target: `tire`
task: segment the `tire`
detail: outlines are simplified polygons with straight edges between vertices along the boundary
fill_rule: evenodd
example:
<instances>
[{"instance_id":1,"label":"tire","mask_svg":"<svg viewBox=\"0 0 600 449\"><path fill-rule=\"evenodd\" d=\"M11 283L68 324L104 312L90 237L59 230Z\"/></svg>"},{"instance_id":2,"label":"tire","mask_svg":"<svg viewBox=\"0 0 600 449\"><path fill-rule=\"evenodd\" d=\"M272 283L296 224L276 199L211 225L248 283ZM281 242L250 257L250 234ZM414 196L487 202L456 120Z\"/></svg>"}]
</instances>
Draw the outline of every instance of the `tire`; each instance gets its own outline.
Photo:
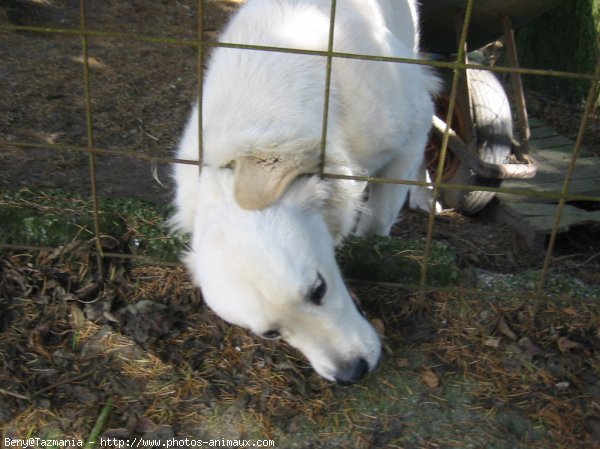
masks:
<instances>
[{"instance_id":1,"label":"tire","mask_svg":"<svg viewBox=\"0 0 600 449\"><path fill-rule=\"evenodd\" d=\"M470 96L473 109L473 119L476 137L477 156L483 161L490 163L507 163L511 152L512 134L512 118L509 102L503 87L492 72L472 69L468 71ZM468 215L476 214L494 198L495 192L479 191L467 191L456 189L441 189L440 198L444 208L450 208ZM474 186L499 187L502 180L481 177L468 168L462 161L450 151L447 151L446 160L442 177L444 183ZM459 96L454 110L452 128L464 141L466 132L466 113L468 106ZM442 140L433 136L426 151L426 158L430 177L434 178ZM436 114L444 120L447 114L450 95L448 86L436 101Z\"/></svg>"}]
</instances>

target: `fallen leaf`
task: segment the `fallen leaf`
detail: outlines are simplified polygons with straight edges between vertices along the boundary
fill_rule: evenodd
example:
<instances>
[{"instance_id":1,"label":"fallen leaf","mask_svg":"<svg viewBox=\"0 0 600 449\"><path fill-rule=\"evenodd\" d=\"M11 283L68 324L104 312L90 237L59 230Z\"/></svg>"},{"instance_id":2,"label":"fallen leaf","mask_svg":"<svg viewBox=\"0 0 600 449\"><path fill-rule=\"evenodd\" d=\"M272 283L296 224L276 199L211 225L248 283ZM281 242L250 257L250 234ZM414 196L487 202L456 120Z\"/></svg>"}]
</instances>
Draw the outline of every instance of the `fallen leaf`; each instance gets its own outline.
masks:
<instances>
[{"instance_id":1,"label":"fallen leaf","mask_svg":"<svg viewBox=\"0 0 600 449\"><path fill-rule=\"evenodd\" d=\"M143 434L148 433L154 431L157 427L157 426L154 422L147 418L139 418L135 424L134 428L135 432L141 433Z\"/></svg>"},{"instance_id":2,"label":"fallen leaf","mask_svg":"<svg viewBox=\"0 0 600 449\"><path fill-rule=\"evenodd\" d=\"M121 332L129 336L135 341L140 344L147 344L153 342L158 338L167 334L176 323L175 313L163 304L146 299L127 306L117 311L114 315L119 321L121 325Z\"/></svg>"},{"instance_id":3,"label":"fallen leaf","mask_svg":"<svg viewBox=\"0 0 600 449\"><path fill-rule=\"evenodd\" d=\"M497 326L497 330L513 341L517 341L518 337L507 324L505 319L504 316L501 316Z\"/></svg>"},{"instance_id":4,"label":"fallen leaf","mask_svg":"<svg viewBox=\"0 0 600 449\"><path fill-rule=\"evenodd\" d=\"M82 311L79 307L77 303L71 301L70 305L70 309L71 315L70 314L72 328L76 330L82 328L84 324L84 316Z\"/></svg>"},{"instance_id":5,"label":"fallen leaf","mask_svg":"<svg viewBox=\"0 0 600 449\"><path fill-rule=\"evenodd\" d=\"M112 439L116 439L123 440L128 438L132 436L132 432L129 429L125 428L112 428L114 429L109 429L105 430L101 436L102 438L107 439L111 438Z\"/></svg>"},{"instance_id":6,"label":"fallen leaf","mask_svg":"<svg viewBox=\"0 0 600 449\"><path fill-rule=\"evenodd\" d=\"M287 407L283 405L280 405L271 410L271 416L277 418L285 420L289 419L301 413L297 410L293 408Z\"/></svg>"},{"instance_id":7,"label":"fallen leaf","mask_svg":"<svg viewBox=\"0 0 600 449\"><path fill-rule=\"evenodd\" d=\"M380 337L384 337L385 333L385 326L382 320L380 319L375 318L371 320L370 321L370 322Z\"/></svg>"},{"instance_id":8,"label":"fallen leaf","mask_svg":"<svg viewBox=\"0 0 600 449\"><path fill-rule=\"evenodd\" d=\"M397 365L402 368L409 368L411 365L410 360L407 358L399 358L397 361Z\"/></svg>"},{"instance_id":9,"label":"fallen leaf","mask_svg":"<svg viewBox=\"0 0 600 449\"><path fill-rule=\"evenodd\" d=\"M519 369L531 363L531 359L525 352L521 347L516 344L511 343L506 346L506 356L503 362L505 368L513 370L514 369Z\"/></svg>"},{"instance_id":10,"label":"fallen leaf","mask_svg":"<svg viewBox=\"0 0 600 449\"><path fill-rule=\"evenodd\" d=\"M539 355L543 355L544 353L538 346L533 343L529 337L522 337L518 342L518 346L522 349L525 355L531 360L532 360L534 356Z\"/></svg>"},{"instance_id":11,"label":"fallen leaf","mask_svg":"<svg viewBox=\"0 0 600 449\"><path fill-rule=\"evenodd\" d=\"M159 425L156 429L151 432L143 435L145 439L164 440L168 440L173 438L175 434L172 426L168 425Z\"/></svg>"},{"instance_id":12,"label":"fallen leaf","mask_svg":"<svg viewBox=\"0 0 600 449\"><path fill-rule=\"evenodd\" d=\"M495 349L498 349L500 345L501 339L497 337L489 337L485 339L483 343L484 346L491 347Z\"/></svg>"},{"instance_id":13,"label":"fallen leaf","mask_svg":"<svg viewBox=\"0 0 600 449\"><path fill-rule=\"evenodd\" d=\"M109 321L120 324L120 323L119 319L115 317L112 313L108 311L104 311L101 315Z\"/></svg>"},{"instance_id":14,"label":"fallen leaf","mask_svg":"<svg viewBox=\"0 0 600 449\"><path fill-rule=\"evenodd\" d=\"M100 290L100 285L96 282L92 282L81 288L75 292L75 297L77 301L85 302L86 301L92 300L94 295Z\"/></svg>"},{"instance_id":15,"label":"fallen leaf","mask_svg":"<svg viewBox=\"0 0 600 449\"><path fill-rule=\"evenodd\" d=\"M573 349L580 349L584 346L582 344L569 339L566 337L560 337L557 341L557 345L561 353L567 352Z\"/></svg>"},{"instance_id":16,"label":"fallen leaf","mask_svg":"<svg viewBox=\"0 0 600 449\"><path fill-rule=\"evenodd\" d=\"M425 368L422 374L422 381L430 388L437 388L440 384L440 379L438 375L429 368Z\"/></svg>"},{"instance_id":17,"label":"fallen leaf","mask_svg":"<svg viewBox=\"0 0 600 449\"><path fill-rule=\"evenodd\" d=\"M563 313L573 316L578 315L578 311L573 307L564 307L562 310Z\"/></svg>"},{"instance_id":18,"label":"fallen leaf","mask_svg":"<svg viewBox=\"0 0 600 449\"><path fill-rule=\"evenodd\" d=\"M45 347L44 341L49 331L50 325L50 321L46 320L38 324L31 332L29 336L29 344L35 352L43 355L48 358L52 357Z\"/></svg>"}]
</instances>

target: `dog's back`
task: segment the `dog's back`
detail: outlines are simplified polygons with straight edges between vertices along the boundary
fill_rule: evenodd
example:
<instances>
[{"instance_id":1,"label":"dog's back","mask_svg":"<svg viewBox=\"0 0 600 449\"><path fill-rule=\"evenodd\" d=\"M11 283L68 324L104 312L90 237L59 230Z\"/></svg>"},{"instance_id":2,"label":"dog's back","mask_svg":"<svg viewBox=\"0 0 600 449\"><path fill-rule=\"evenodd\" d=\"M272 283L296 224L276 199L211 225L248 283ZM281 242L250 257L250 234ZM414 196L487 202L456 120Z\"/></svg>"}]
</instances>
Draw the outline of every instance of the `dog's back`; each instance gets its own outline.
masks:
<instances>
[{"instance_id":1,"label":"dog's back","mask_svg":"<svg viewBox=\"0 0 600 449\"><path fill-rule=\"evenodd\" d=\"M204 140L206 161L217 166L226 164L238 154L298 139L320 142L326 70L326 57L240 49L219 48L215 50L206 78L204 100ZM371 171L378 169L372 158L377 152L400 146L407 132L414 128L414 122L421 120L420 104L428 104L428 92L435 83L422 67L342 58L335 58L333 62L332 85L330 104L329 150L336 153L340 145L346 146L342 151L355 156L359 165ZM328 47L330 0L250 0L232 20L220 39L224 42L273 47L325 51ZM416 32L413 20L414 6L411 2L391 0L339 0L337 4L334 52L410 58L415 57ZM194 158L196 151L187 152L184 145L180 156Z\"/></svg>"}]
</instances>

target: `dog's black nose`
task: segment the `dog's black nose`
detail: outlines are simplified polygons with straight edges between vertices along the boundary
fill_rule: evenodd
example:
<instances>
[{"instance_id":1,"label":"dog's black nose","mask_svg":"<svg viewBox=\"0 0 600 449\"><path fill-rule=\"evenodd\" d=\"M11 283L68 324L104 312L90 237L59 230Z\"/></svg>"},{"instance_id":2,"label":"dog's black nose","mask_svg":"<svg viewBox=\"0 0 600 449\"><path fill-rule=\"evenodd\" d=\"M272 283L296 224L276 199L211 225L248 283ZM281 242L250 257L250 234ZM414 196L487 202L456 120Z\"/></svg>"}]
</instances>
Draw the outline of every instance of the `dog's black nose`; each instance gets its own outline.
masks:
<instances>
[{"instance_id":1,"label":"dog's black nose","mask_svg":"<svg viewBox=\"0 0 600 449\"><path fill-rule=\"evenodd\" d=\"M354 384L364 377L369 371L369 366L367 361L362 358L358 358L358 359L348 364L348 365L345 369L341 370L335 378L336 382L341 385L348 386Z\"/></svg>"}]
</instances>

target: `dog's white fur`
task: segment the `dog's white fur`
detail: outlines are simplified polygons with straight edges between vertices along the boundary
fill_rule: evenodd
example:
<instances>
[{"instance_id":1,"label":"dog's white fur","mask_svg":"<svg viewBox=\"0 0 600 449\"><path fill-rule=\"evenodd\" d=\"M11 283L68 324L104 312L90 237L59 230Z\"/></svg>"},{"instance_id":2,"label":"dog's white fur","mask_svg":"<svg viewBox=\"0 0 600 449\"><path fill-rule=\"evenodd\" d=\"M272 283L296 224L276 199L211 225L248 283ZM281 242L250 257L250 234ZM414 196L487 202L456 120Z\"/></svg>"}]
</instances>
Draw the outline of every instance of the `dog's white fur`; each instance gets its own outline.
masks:
<instances>
[{"instance_id":1,"label":"dog's white fur","mask_svg":"<svg viewBox=\"0 0 600 449\"><path fill-rule=\"evenodd\" d=\"M326 72L325 57L239 49L219 48L214 51L205 77L203 108L203 168L176 163L174 176L177 183L175 225L192 236L191 250L185 261L209 306L224 319L260 334L276 329L285 340L302 351L318 373L328 379L352 383L366 373L365 366L372 371L380 356L380 341L374 329L356 309L342 279L335 260L334 247L354 228L359 235L388 234L406 198L408 186L384 184L371 185L366 205L362 205L363 185L357 181L321 179L318 174ZM424 150L433 112L431 96L437 85L436 79L422 66L341 58L333 58L325 168L328 173L377 176L410 180L420 179ZM326 51L329 33L330 0L249 0L233 18L219 41L232 43ZM417 10L415 0L337 0L333 50L337 52L409 58L418 56ZM198 160L198 113L196 105L186 128L177 154L180 159ZM320 306L309 300L320 275L328 286Z\"/></svg>"}]
</instances>

